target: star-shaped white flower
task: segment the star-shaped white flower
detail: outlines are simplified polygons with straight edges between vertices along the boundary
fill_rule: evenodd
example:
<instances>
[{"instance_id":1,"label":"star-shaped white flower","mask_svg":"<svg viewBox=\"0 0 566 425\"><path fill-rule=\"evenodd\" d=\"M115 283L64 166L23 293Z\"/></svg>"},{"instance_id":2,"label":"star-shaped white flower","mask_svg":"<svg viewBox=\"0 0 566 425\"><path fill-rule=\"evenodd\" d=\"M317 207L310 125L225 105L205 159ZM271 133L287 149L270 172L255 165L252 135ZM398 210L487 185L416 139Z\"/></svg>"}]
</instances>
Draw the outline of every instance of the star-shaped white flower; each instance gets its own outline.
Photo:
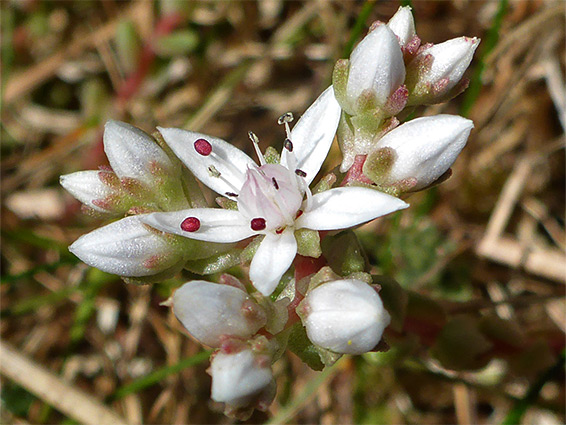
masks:
<instances>
[{"instance_id":1,"label":"star-shaped white flower","mask_svg":"<svg viewBox=\"0 0 566 425\"><path fill-rule=\"evenodd\" d=\"M408 206L402 200L366 187L339 187L312 195L308 187L318 172L331 146L339 120L340 110L331 86L309 108L294 127L288 134L279 164L266 164L255 142L260 162L259 166L246 154L225 141L198 133L172 128L167 129L159 128L164 140L195 176L214 191L237 202L237 210L210 208L189 209L175 212L153 213L142 218L145 223L159 230L199 240L221 243L229 243L260 235L264 236L252 260L250 267L250 278L257 289L266 296L272 293L296 256L298 246L293 232L302 228L318 231L349 228Z\"/></svg>"}]
</instances>

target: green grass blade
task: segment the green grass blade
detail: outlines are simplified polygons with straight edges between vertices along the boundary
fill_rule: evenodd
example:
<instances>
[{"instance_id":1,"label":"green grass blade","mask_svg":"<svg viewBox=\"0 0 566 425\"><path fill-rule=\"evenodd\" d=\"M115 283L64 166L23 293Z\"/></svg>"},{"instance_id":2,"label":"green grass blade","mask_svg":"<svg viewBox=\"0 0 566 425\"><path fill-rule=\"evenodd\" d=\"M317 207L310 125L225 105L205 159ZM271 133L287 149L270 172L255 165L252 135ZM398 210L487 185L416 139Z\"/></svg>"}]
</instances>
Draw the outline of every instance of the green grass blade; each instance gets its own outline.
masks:
<instances>
[{"instance_id":1,"label":"green grass blade","mask_svg":"<svg viewBox=\"0 0 566 425\"><path fill-rule=\"evenodd\" d=\"M460 109L460 114L466 117L475 103L481 90L482 84L482 78L486 68L486 59L491 53L497 45L499 39L499 35L503 20L508 10L508 0L500 0L497 12L483 42L482 50L475 71L472 76L469 87L466 91L465 96Z\"/></svg>"},{"instance_id":2,"label":"green grass blade","mask_svg":"<svg viewBox=\"0 0 566 425\"><path fill-rule=\"evenodd\" d=\"M211 354L213 350L209 350L200 352L173 365L164 367L119 388L111 397L112 400L120 399L130 394L138 392L150 386L157 384L168 376L180 372L189 367L195 366L207 360Z\"/></svg>"},{"instance_id":3,"label":"green grass blade","mask_svg":"<svg viewBox=\"0 0 566 425\"><path fill-rule=\"evenodd\" d=\"M314 378L306 384L302 392L286 406L281 409L278 414L270 419L265 425L274 424L283 424L289 422L304 406L312 397L320 386L325 382L332 378L335 373L337 373L339 366L343 359L343 357L334 364L333 366L327 367Z\"/></svg>"}]
</instances>

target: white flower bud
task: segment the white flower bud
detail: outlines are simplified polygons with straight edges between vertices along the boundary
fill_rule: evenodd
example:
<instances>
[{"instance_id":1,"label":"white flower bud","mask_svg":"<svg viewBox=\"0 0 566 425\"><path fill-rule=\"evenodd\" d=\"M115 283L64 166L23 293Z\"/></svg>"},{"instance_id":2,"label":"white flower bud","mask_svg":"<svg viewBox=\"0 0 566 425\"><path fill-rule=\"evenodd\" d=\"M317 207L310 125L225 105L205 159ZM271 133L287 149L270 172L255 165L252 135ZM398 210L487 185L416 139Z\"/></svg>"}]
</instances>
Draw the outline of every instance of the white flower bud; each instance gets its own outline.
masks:
<instances>
[{"instance_id":1,"label":"white flower bud","mask_svg":"<svg viewBox=\"0 0 566 425\"><path fill-rule=\"evenodd\" d=\"M414 88L410 87L410 96L409 103L415 104L421 99L425 102L430 103L438 99L442 100L445 95L460 82L464 73L472 61L473 55L480 42L479 38L459 37L427 48L423 48L411 63L408 71L415 84Z\"/></svg>"},{"instance_id":2,"label":"white flower bud","mask_svg":"<svg viewBox=\"0 0 566 425\"><path fill-rule=\"evenodd\" d=\"M172 164L167 155L150 136L141 130L126 123L112 120L106 123L103 140L104 144L104 149L110 164L115 173L121 178L131 178L136 179L150 185L154 179L153 175L155 166L171 169Z\"/></svg>"},{"instance_id":3,"label":"white flower bud","mask_svg":"<svg viewBox=\"0 0 566 425\"><path fill-rule=\"evenodd\" d=\"M460 116L444 115L423 117L412 120L387 133L375 146L375 152L383 148L390 148L394 151L393 164L389 171L381 176L374 176L368 173L375 182L382 185L392 185L406 179L416 179L416 184L410 190L419 190L432 184L450 168L465 145L473 126L473 122ZM366 166L371 166L372 154L369 154Z\"/></svg>"},{"instance_id":4,"label":"white flower bud","mask_svg":"<svg viewBox=\"0 0 566 425\"><path fill-rule=\"evenodd\" d=\"M384 105L391 94L403 84L405 77L405 69L402 52L397 38L387 25L379 25L364 38L353 51L350 57L350 65L346 90L346 96L353 110L361 93L369 89L375 94L378 105Z\"/></svg>"},{"instance_id":5,"label":"white flower bud","mask_svg":"<svg viewBox=\"0 0 566 425\"><path fill-rule=\"evenodd\" d=\"M390 317L376 291L366 283L358 280L347 279L324 283L309 292L298 308L309 339L314 344L337 353L350 354L360 354L370 351L377 345L381 338L384 330L390 324Z\"/></svg>"},{"instance_id":6,"label":"white flower bud","mask_svg":"<svg viewBox=\"0 0 566 425\"><path fill-rule=\"evenodd\" d=\"M191 281L186 283L175 292L173 300L173 310L176 316L191 335L204 344L213 347L220 347L222 336L240 337L246 339L252 337L266 322L266 315L263 309L249 297L247 293L238 288L224 284L219 284L203 281Z\"/></svg>"},{"instance_id":7,"label":"white flower bud","mask_svg":"<svg viewBox=\"0 0 566 425\"><path fill-rule=\"evenodd\" d=\"M180 255L172 245L167 242L166 237L162 237L156 232L152 232L140 220L143 215L127 217L95 230L79 238L69 247L70 251L84 262L103 271L121 276L138 277L153 275L175 265L180 259Z\"/></svg>"},{"instance_id":8,"label":"white flower bud","mask_svg":"<svg viewBox=\"0 0 566 425\"><path fill-rule=\"evenodd\" d=\"M212 377L212 388L211 395L212 399L218 402L223 402L234 407L244 407L261 401L268 405L274 395L274 382L269 359L266 355L255 355L250 348L236 353L229 353L219 352L213 357L210 368L210 373Z\"/></svg>"},{"instance_id":9,"label":"white flower bud","mask_svg":"<svg viewBox=\"0 0 566 425\"><path fill-rule=\"evenodd\" d=\"M391 30L399 39L399 43L402 47L408 44L416 35L416 33L414 21L410 6L401 6L395 14L390 20L387 25Z\"/></svg>"},{"instance_id":10,"label":"white flower bud","mask_svg":"<svg viewBox=\"0 0 566 425\"><path fill-rule=\"evenodd\" d=\"M113 192L109 186L103 183L99 176L100 172L104 173L104 171L83 171L65 175L60 177L60 183L71 195L84 204L93 209L100 212L107 212L107 210L101 207L96 201L102 201Z\"/></svg>"}]
</instances>

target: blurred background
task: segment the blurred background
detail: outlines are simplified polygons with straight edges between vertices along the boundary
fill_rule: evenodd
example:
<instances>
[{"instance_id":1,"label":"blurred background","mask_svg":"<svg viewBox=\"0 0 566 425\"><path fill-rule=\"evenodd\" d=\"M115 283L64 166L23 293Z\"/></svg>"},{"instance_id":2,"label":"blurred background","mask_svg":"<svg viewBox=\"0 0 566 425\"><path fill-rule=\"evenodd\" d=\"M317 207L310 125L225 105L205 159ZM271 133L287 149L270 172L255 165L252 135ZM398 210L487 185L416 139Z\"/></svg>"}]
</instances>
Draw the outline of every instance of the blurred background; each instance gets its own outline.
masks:
<instances>
[{"instance_id":1,"label":"blurred background","mask_svg":"<svg viewBox=\"0 0 566 425\"><path fill-rule=\"evenodd\" d=\"M65 1L17 0L2 2L1 219L2 260L0 347L1 423L233 423L209 397L208 352L188 337L167 307L159 306L183 280L183 276L150 286L125 285L119 278L88 267L68 252L68 244L105 221L81 213L80 205L57 184L60 175L107 164L102 145L103 124L109 119L123 120L151 133L156 125L185 128L223 138L252 152L246 134L251 129L259 136L263 150L270 145L280 147L285 135L276 118L288 110L299 116L329 84L335 60L347 56L374 20L388 21L402 3L395 1L116 1ZM377 272L395 278L410 296L405 319L387 336L391 351L345 358L322 373L312 371L291 353L274 364L279 392L268 413L256 412L248 423L394 424L479 423L561 424L565 421L564 351L566 324L565 282L566 274L564 129L566 124L566 91L564 82L565 2L545 0L504 1L454 0L402 2L412 6L420 40L436 43L463 35L483 38L468 73L470 88L451 102L418 110L418 115L459 114L473 119L476 126L447 183L409 197L410 209L362 227L357 233ZM341 161L335 145L328 160L328 170Z\"/></svg>"}]
</instances>

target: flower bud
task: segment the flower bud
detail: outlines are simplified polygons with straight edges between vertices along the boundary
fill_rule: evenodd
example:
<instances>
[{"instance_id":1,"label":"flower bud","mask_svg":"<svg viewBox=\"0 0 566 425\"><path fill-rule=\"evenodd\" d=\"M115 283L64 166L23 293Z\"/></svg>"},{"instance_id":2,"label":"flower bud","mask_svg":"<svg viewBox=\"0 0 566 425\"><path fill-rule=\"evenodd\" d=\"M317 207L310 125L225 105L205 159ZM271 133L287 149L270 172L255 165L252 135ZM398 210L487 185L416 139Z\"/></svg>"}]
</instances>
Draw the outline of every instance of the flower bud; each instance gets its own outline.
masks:
<instances>
[{"instance_id":1,"label":"flower bud","mask_svg":"<svg viewBox=\"0 0 566 425\"><path fill-rule=\"evenodd\" d=\"M347 279L324 283L309 292L299 306L297 311L301 317L309 339L314 344L337 353L350 354L360 354L370 351L377 345L381 338L384 330L390 323L390 316L384 308L381 300L374 288L359 280Z\"/></svg>"},{"instance_id":2,"label":"flower bud","mask_svg":"<svg viewBox=\"0 0 566 425\"><path fill-rule=\"evenodd\" d=\"M459 37L427 48L423 47L416 57L409 65L407 71L407 86L410 92L408 104L412 105L438 103L450 98L451 92L460 81L464 73L470 64L474 53L480 42L479 38Z\"/></svg>"},{"instance_id":3,"label":"flower bud","mask_svg":"<svg viewBox=\"0 0 566 425\"><path fill-rule=\"evenodd\" d=\"M345 93L338 93L343 85L338 81L333 81L338 100L342 108L350 115L366 112L368 108L382 107L393 93L403 84L405 77L405 69L402 52L397 38L387 25L379 25L364 38L353 51L350 57L348 72L339 72L338 77L347 79L345 86ZM344 66L344 61L340 62Z\"/></svg>"},{"instance_id":4,"label":"flower bud","mask_svg":"<svg viewBox=\"0 0 566 425\"><path fill-rule=\"evenodd\" d=\"M416 37L416 33L414 21L410 6L401 6L395 14L389 21L387 25L394 34L398 37L400 46L404 47Z\"/></svg>"},{"instance_id":5,"label":"flower bud","mask_svg":"<svg viewBox=\"0 0 566 425\"><path fill-rule=\"evenodd\" d=\"M60 184L75 198L87 206L99 212L108 212L114 208L108 204L108 208L104 208L104 200L113 193L112 188L103 182L100 177L100 173L110 173L112 172L94 171L83 171L65 175L60 177Z\"/></svg>"},{"instance_id":6,"label":"flower bud","mask_svg":"<svg viewBox=\"0 0 566 425\"><path fill-rule=\"evenodd\" d=\"M266 324L266 315L264 310L248 296L246 292L238 288L223 284L219 284L203 281L191 281L186 283L175 292L173 299L173 310L176 316L191 335L205 345L219 347L222 341L222 337L238 337L246 339L251 337L262 327Z\"/></svg>"},{"instance_id":7,"label":"flower bud","mask_svg":"<svg viewBox=\"0 0 566 425\"><path fill-rule=\"evenodd\" d=\"M393 186L402 184L408 181L412 181L411 186L402 191L414 191L422 189L432 184L444 174L450 168L465 145L473 125L472 121L458 116L446 115L438 115L414 119L396 128L388 133L376 144L375 149L368 157L363 168L364 174L377 184L381 186ZM388 161L388 167L381 166L384 161Z\"/></svg>"},{"instance_id":8,"label":"flower bud","mask_svg":"<svg viewBox=\"0 0 566 425\"><path fill-rule=\"evenodd\" d=\"M233 353L227 353L220 351L213 357L209 371L212 377L212 387L211 396L213 400L225 403L233 407L245 407L255 405L266 408L272 400L275 394L275 385L270 365L270 360L268 356L263 354L255 354L250 348L246 348L241 351Z\"/></svg>"},{"instance_id":9,"label":"flower bud","mask_svg":"<svg viewBox=\"0 0 566 425\"><path fill-rule=\"evenodd\" d=\"M106 123L103 140L105 153L113 170L120 179L126 178L135 179L151 186L154 180L153 174L156 167L161 167L170 170L173 166L168 156L157 144L150 136L141 130L126 123L112 120Z\"/></svg>"},{"instance_id":10,"label":"flower bud","mask_svg":"<svg viewBox=\"0 0 566 425\"><path fill-rule=\"evenodd\" d=\"M127 217L95 230L79 238L69 247L70 251L84 262L105 272L130 277L138 277L154 275L177 265L183 258L182 249L174 245L172 238L151 230L139 220L143 215Z\"/></svg>"}]
</instances>

